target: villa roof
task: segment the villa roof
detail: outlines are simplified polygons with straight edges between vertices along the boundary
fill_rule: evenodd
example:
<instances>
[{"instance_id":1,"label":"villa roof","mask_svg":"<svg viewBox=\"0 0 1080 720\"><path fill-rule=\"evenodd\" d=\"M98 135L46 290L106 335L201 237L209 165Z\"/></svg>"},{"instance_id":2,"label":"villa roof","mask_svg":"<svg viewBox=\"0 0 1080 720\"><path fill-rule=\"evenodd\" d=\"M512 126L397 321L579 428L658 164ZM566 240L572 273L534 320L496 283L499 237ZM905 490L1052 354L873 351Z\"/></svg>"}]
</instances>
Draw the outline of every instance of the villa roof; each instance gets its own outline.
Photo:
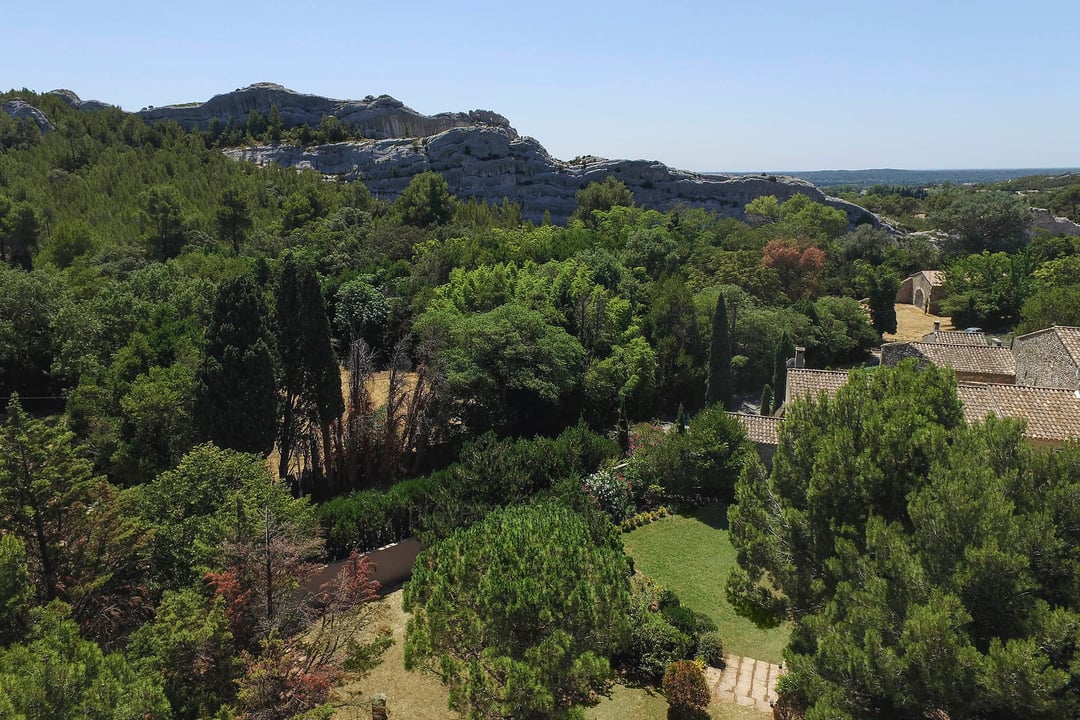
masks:
<instances>
[{"instance_id":1,"label":"villa roof","mask_svg":"<svg viewBox=\"0 0 1080 720\"><path fill-rule=\"evenodd\" d=\"M1073 390L1003 384L960 382L956 391L963 405L965 417L969 423L981 421L988 415L1026 420L1025 437L1032 440L1057 443L1080 439L1080 397ZM792 397L816 396L820 391L832 396L847 382L847 372L800 369L790 369L788 376L788 385Z\"/></svg>"},{"instance_id":2,"label":"villa roof","mask_svg":"<svg viewBox=\"0 0 1080 720\"><path fill-rule=\"evenodd\" d=\"M743 413L728 412L727 414L739 422L746 430L749 440L757 444L772 445L778 445L778 428L781 418L772 416L765 416Z\"/></svg>"},{"instance_id":3,"label":"villa roof","mask_svg":"<svg viewBox=\"0 0 1080 720\"><path fill-rule=\"evenodd\" d=\"M789 368L787 375L787 390L790 397L797 398L817 395L820 391L832 396L848 381L848 371L821 370L804 368Z\"/></svg>"},{"instance_id":4,"label":"villa roof","mask_svg":"<svg viewBox=\"0 0 1080 720\"><path fill-rule=\"evenodd\" d=\"M989 415L1022 419L1027 423L1025 437L1037 440L1061 442L1080 438L1080 398L1071 390L1052 388L999 384L959 383L958 395L963 404L968 423L979 421Z\"/></svg>"},{"instance_id":5,"label":"villa roof","mask_svg":"<svg viewBox=\"0 0 1080 720\"><path fill-rule=\"evenodd\" d=\"M960 345L920 342L910 342L910 346L930 362L937 365L951 368L959 373L1003 375L1016 376L1016 366L1013 352L1007 348L990 346Z\"/></svg>"},{"instance_id":6,"label":"villa roof","mask_svg":"<svg viewBox=\"0 0 1080 720\"><path fill-rule=\"evenodd\" d=\"M985 333L981 332L947 331L943 330L936 330L923 336L922 342L929 343L956 345L985 346L988 345Z\"/></svg>"}]
</instances>

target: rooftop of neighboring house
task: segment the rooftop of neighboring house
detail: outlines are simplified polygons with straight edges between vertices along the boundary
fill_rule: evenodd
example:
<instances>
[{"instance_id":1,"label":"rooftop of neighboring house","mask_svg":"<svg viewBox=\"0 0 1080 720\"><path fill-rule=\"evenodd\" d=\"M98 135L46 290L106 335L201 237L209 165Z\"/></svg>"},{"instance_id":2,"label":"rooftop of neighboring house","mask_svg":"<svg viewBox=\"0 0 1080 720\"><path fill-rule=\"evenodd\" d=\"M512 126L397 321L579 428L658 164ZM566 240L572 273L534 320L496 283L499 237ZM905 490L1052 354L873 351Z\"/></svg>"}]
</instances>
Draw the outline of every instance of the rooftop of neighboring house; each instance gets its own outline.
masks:
<instances>
[{"instance_id":1,"label":"rooftop of neighboring house","mask_svg":"<svg viewBox=\"0 0 1080 720\"><path fill-rule=\"evenodd\" d=\"M1054 326L1016 337L1014 342L1020 342L1040 335L1049 333L1054 334L1058 337L1076 365L1080 367L1080 327L1060 326Z\"/></svg>"},{"instance_id":2,"label":"rooftop of neighboring house","mask_svg":"<svg viewBox=\"0 0 1080 720\"><path fill-rule=\"evenodd\" d=\"M979 421L989 415L1022 419L1028 423L1024 435L1031 439L1056 443L1080 438L1080 397L1072 390L999 384L959 383L958 396L963 403L967 422Z\"/></svg>"},{"instance_id":3,"label":"rooftop of neighboring house","mask_svg":"<svg viewBox=\"0 0 1080 720\"><path fill-rule=\"evenodd\" d=\"M931 286L939 286L944 285L945 279L945 275L943 271L937 270L922 270L913 274L911 277L918 275L923 275L927 280Z\"/></svg>"},{"instance_id":4,"label":"rooftop of neighboring house","mask_svg":"<svg viewBox=\"0 0 1080 720\"><path fill-rule=\"evenodd\" d=\"M939 329L927 334L923 336L922 342L926 343L930 343L954 345L987 346L988 344L987 338L984 332L948 331Z\"/></svg>"},{"instance_id":5,"label":"rooftop of neighboring house","mask_svg":"<svg viewBox=\"0 0 1080 720\"><path fill-rule=\"evenodd\" d=\"M1009 376L1016 376L1016 365L1013 353L1009 348L981 345L962 345L920 342L906 343L920 355L933 364L951 368L958 373Z\"/></svg>"},{"instance_id":6,"label":"rooftop of neighboring house","mask_svg":"<svg viewBox=\"0 0 1080 720\"><path fill-rule=\"evenodd\" d=\"M989 414L996 416L1022 419L1026 421L1025 437L1035 441L1057 443L1080 439L1080 391L1063 389L988 383L976 383L960 382L957 391L964 408L965 416L969 423L981 421ZM829 371L791 368L788 373L788 386L791 398L815 396L822 391L832 397L847 381L848 371Z\"/></svg>"},{"instance_id":7,"label":"rooftop of neighboring house","mask_svg":"<svg viewBox=\"0 0 1080 720\"><path fill-rule=\"evenodd\" d=\"M841 387L847 383L848 372L843 370L822 370L803 368L789 368L787 375L787 396L794 398L815 396L822 391L831 396L835 394Z\"/></svg>"},{"instance_id":8,"label":"rooftop of neighboring house","mask_svg":"<svg viewBox=\"0 0 1080 720\"><path fill-rule=\"evenodd\" d=\"M743 413L728 412L728 414L744 426L750 441L760 445L778 445L778 429L781 418L772 416L765 416Z\"/></svg>"}]
</instances>

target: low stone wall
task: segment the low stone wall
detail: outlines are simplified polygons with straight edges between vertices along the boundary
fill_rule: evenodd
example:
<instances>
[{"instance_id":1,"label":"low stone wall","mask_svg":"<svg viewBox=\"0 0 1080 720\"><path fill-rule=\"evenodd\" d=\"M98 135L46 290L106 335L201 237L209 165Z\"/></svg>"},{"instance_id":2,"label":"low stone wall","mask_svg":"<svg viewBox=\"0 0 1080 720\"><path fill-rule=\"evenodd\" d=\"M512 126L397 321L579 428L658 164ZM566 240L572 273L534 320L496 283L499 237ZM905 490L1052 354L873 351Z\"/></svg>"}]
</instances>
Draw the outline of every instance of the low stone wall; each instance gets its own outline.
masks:
<instances>
[{"instance_id":1,"label":"low stone wall","mask_svg":"<svg viewBox=\"0 0 1080 720\"><path fill-rule=\"evenodd\" d=\"M394 590L411 577L412 567L421 549L420 542L415 538L408 538L402 541L365 553L376 566L373 578L380 583L380 594L385 594ZM340 560L328 564L301 586L304 591L315 592L323 585L335 577L346 560Z\"/></svg>"}]
</instances>

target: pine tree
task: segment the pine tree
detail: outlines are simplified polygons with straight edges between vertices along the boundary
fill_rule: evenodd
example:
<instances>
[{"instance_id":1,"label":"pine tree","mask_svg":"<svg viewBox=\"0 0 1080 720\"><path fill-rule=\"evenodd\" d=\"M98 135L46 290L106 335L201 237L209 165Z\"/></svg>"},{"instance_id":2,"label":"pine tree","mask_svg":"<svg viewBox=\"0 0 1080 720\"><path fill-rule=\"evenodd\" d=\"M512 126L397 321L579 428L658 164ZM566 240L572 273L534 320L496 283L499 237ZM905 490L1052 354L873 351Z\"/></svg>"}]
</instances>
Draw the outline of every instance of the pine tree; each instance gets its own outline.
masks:
<instances>
[{"instance_id":1,"label":"pine tree","mask_svg":"<svg viewBox=\"0 0 1080 720\"><path fill-rule=\"evenodd\" d=\"M725 299L723 293L720 293L713 313L710 351L709 356L709 372L706 389L706 403L720 403L725 407L731 407L733 392L733 381L731 367L731 351Z\"/></svg>"},{"instance_id":2,"label":"pine tree","mask_svg":"<svg viewBox=\"0 0 1080 720\"><path fill-rule=\"evenodd\" d=\"M224 283L218 291L205 344L205 357L196 386L195 418L200 434L222 448L267 455L273 447L277 424L277 390L268 311L259 289L250 278L242 277Z\"/></svg>"}]
</instances>

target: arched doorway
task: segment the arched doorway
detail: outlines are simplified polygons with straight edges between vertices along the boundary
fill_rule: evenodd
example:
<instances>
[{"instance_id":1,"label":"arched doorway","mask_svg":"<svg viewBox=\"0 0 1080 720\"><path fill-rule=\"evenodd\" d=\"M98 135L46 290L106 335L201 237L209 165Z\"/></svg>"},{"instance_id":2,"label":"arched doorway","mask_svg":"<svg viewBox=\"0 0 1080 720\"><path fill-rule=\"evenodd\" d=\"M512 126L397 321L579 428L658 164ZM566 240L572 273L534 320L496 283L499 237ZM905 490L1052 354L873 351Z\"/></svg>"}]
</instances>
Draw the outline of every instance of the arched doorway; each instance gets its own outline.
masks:
<instances>
[{"instance_id":1,"label":"arched doorway","mask_svg":"<svg viewBox=\"0 0 1080 720\"><path fill-rule=\"evenodd\" d=\"M913 305L920 308L925 308L925 296L924 292L922 288L917 288L915 291L913 301Z\"/></svg>"}]
</instances>

